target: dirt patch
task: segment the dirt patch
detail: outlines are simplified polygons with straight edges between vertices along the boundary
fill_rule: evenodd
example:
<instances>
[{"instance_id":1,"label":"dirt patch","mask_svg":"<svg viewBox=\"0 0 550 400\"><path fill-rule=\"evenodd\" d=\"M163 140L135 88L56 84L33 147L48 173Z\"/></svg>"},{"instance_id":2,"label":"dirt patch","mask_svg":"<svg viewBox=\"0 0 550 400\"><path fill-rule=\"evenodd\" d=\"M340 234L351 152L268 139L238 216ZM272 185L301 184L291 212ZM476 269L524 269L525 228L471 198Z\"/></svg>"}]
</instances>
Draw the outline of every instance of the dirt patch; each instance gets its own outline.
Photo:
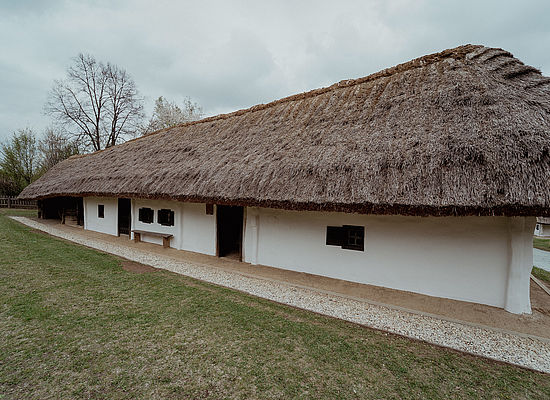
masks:
<instances>
[{"instance_id":1,"label":"dirt patch","mask_svg":"<svg viewBox=\"0 0 550 400\"><path fill-rule=\"evenodd\" d=\"M537 312L546 316L550 316L550 296L542 289L538 285L531 281L531 299L533 314Z\"/></svg>"},{"instance_id":2,"label":"dirt patch","mask_svg":"<svg viewBox=\"0 0 550 400\"><path fill-rule=\"evenodd\" d=\"M136 273L148 273L152 272L161 271L160 270L151 266L146 265L131 261L127 260L124 260L120 262L123 269L123 270Z\"/></svg>"}]
</instances>

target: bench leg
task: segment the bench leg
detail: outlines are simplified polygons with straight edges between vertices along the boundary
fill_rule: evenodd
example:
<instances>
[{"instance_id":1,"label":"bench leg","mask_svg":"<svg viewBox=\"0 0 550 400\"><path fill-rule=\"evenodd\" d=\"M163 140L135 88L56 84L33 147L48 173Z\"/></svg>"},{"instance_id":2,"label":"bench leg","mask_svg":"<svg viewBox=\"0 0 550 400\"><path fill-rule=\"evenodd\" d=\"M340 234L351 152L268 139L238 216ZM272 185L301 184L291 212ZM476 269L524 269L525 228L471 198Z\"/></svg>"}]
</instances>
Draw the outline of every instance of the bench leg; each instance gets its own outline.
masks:
<instances>
[{"instance_id":1,"label":"bench leg","mask_svg":"<svg viewBox=\"0 0 550 400\"><path fill-rule=\"evenodd\" d=\"M163 247L165 248L169 248L170 246L170 238L163 237Z\"/></svg>"},{"instance_id":2,"label":"bench leg","mask_svg":"<svg viewBox=\"0 0 550 400\"><path fill-rule=\"evenodd\" d=\"M134 242L136 243L140 242L141 238L140 237L140 233L134 233Z\"/></svg>"}]
</instances>

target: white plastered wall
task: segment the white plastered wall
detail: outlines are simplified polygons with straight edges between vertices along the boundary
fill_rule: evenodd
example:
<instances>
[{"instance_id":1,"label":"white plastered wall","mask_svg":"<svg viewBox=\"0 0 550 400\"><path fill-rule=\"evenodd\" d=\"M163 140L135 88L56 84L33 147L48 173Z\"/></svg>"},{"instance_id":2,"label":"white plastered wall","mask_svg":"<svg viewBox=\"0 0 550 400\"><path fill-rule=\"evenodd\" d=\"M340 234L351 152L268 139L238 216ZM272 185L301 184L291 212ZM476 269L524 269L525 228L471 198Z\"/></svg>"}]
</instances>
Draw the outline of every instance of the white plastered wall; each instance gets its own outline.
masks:
<instances>
[{"instance_id":1,"label":"white plastered wall","mask_svg":"<svg viewBox=\"0 0 550 400\"><path fill-rule=\"evenodd\" d=\"M206 205L203 203L183 203L183 233L180 249L211 255L216 255L216 215L206 215Z\"/></svg>"},{"instance_id":2,"label":"white plastered wall","mask_svg":"<svg viewBox=\"0 0 550 400\"><path fill-rule=\"evenodd\" d=\"M515 313L530 313L531 309L529 292L530 276L533 264L533 236L532 238L533 227L536 222L535 218L514 217L508 219L508 262L506 286L506 295L504 308L508 311Z\"/></svg>"},{"instance_id":3,"label":"white plastered wall","mask_svg":"<svg viewBox=\"0 0 550 400\"><path fill-rule=\"evenodd\" d=\"M170 247L181 249L182 231L182 223L183 203L174 201L160 200L136 199L132 199L132 230L139 230L149 232L171 234L174 236L170 239ZM174 226L166 226L158 223L158 209L169 209L174 211ZM154 212L152 223L146 223L139 221L139 208L151 208ZM141 241L162 245L163 239L160 237L141 234Z\"/></svg>"},{"instance_id":4,"label":"white plastered wall","mask_svg":"<svg viewBox=\"0 0 550 400\"><path fill-rule=\"evenodd\" d=\"M216 220L215 215L206 215L206 207L204 203L184 203L175 201L136 199L132 199L132 229L152 232L172 234L170 246L174 248L206 254L212 255L216 255ZM158 209L171 209L174 213L174 226L163 226L158 223ZM147 224L138 220L139 216L139 208L146 207L154 209L154 216L153 223ZM142 234L142 241L158 244L162 244L162 238Z\"/></svg>"},{"instance_id":5,"label":"white plastered wall","mask_svg":"<svg viewBox=\"0 0 550 400\"><path fill-rule=\"evenodd\" d=\"M98 197L83 197L84 215L84 229L95 231L112 235L118 235L118 201L116 198ZM98 218L98 205L104 205L104 218Z\"/></svg>"},{"instance_id":6,"label":"white plastered wall","mask_svg":"<svg viewBox=\"0 0 550 400\"><path fill-rule=\"evenodd\" d=\"M550 236L550 225L546 224L539 223L540 229L537 234L537 232L534 233L540 236Z\"/></svg>"},{"instance_id":7,"label":"white plastered wall","mask_svg":"<svg viewBox=\"0 0 550 400\"><path fill-rule=\"evenodd\" d=\"M447 298L491 305L516 313L530 312L529 293L529 276L532 266L532 252L530 248L535 221L535 217L428 217L372 216L340 213L304 212L256 208L247 208L244 247L244 261L352 281ZM325 245L327 226L339 226L344 225L360 225L365 227L365 251L346 250L336 246Z\"/></svg>"}]
</instances>

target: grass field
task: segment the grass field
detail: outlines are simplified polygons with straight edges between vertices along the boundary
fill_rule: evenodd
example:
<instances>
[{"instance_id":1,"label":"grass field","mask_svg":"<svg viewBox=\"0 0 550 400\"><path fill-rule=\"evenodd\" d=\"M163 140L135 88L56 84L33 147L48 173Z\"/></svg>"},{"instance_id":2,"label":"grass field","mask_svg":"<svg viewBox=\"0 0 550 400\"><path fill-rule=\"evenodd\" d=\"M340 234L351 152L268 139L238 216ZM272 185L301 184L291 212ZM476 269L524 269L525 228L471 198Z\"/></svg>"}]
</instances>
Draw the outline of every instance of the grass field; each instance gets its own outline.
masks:
<instances>
[{"instance_id":1,"label":"grass field","mask_svg":"<svg viewBox=\"0 0 550 400\"><path fill-rule=\"evenodd\" d=\"M550 239L547 239L535 237L533 239L533 247L536 248L543 250L550 251Z\"/></svg>"},{"instance_id":2,"label":"grass field","mask_svg":"<svg viewBox=\"0 0 550 400\"><path fill-rule=\"evenodd\" d=\"M332 399L395 398L450 399L477 398L550 398L550 376L428 345L282 305L163 271L139 274L122 270L120 259L38 233L5 217L6 211L0 213L0 398L103 398L116 399L149 398Z\"/></svg>"},{"instance_id":3,"label":"grass field","mask_svg":"<svg viewBox=\"0 0 550 400\"><path fill-rule=\"evenodd\" d=\"M546 283L550 284L550 272L544 270L540 268L534 267L533 266L532 275L533 275Z\"/></svg>"},{"instance_id":4,"label":"grass field","mask_svg":"<svg viewBox=\"0 0 550 400\"><path fill-rule=\"evenodd\" d=\"M533 240L533 247L542 250L550 251L550 239L538 238L534 237ZM549 284L550 284L550 272L544 270L540 268L534 267L532 271L532 274L539 279Z\"/></svg>"}]
</instances>

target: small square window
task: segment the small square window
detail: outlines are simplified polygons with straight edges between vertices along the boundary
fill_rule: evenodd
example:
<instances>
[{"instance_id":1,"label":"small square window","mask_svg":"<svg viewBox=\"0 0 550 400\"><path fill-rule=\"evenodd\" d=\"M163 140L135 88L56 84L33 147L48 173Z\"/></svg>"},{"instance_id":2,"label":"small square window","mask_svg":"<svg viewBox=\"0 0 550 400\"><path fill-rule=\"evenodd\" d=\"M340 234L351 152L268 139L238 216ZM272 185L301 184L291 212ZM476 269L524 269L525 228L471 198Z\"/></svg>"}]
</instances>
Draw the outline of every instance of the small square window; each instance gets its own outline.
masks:
<instances>
[{"instance_id":1,"label":"small square window","mask_svg":"<svg viewBox=\"0 0 550 400\"><path fill-rule=\"evenodd\" d=\"M104 205L99 204L98 207L98 218L104 218Z\"/></svg>"},{"instance_id":2,"label":"small square window","mask_svg":"<svg viewBox=\"0 0 550 400\"><path fill-rule=\"evenodd\" d=\"M214 205L211 203L207 203L206 206L206 214L209 215L213 215L214 213Z\"/></svg>"},{"instance_id":3,"label":"small square window","mask_svg":"<svg viewBox=\"0 0 550 400\"><path fill-rule=\"evenodd\" d=\"M153 209L149 208L140 208L138 211L138 219L140 222L147 223L153 223L154 213Z\"/></svg>"},{"instance_id":4,"label":"small square window","mask_svg":"<svg viewBox=\"0 0 550 400\"><path fill-rule=\"evenodd\" d=\"M344 225L345 237L345 242L342 246L342 248L347 249L353 250L364 251L364 226L354 226Z\"/></svg>"},{"instance_id":5,"label":"small square window","mask_svg":"<svg viewBox=\"0 0 550 400\"><path fill-rule=\"evenodd\" d=\"M157 214L158 218L157 220L159 224L166 226L173 226L174 224L174 211L173 211L169 209L160 209Z\"/></svg>"},{"instance_id":6,"label":"small square window","mask_svg":"<svg viewBox=\"0 0 550 400\"><path fill-rule=\"evenodd\" d=\"M357 226L345 225L341 227L328 226L326 236L326 245L340 246L344 249L353 250L364 251L364 226Z\"/></svg>"}]
</instances>

